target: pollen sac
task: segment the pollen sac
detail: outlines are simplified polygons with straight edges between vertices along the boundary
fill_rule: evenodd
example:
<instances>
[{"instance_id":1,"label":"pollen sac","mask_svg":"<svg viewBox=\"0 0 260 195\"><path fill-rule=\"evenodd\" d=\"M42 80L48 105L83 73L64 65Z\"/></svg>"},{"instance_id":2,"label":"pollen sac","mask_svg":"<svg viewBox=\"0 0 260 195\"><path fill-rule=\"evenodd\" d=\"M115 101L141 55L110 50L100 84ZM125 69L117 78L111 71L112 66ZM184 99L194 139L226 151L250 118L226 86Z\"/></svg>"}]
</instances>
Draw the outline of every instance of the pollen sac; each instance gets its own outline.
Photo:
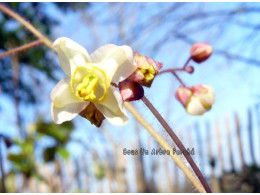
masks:
<instances>
[{"instance_id":1,"label":"pollen sac","mask_svg":"<svg viewBox=\"0 0 260 195\"><path fill-rule=\"evenodd\" d=\"M133 101L141 99L144 95L144 90L142 86L140 84L133 81L130 81L126 80L119 83L119 88L121 96L124 101Z\"/></svg>"},{"instance_id":2,"label":"pollen sac","mask_svg":"<svg viewBox=\"0 0 260 195\"><path fill-rule=\"evenodd\" d=\"M128 80L134 81L142 85L147 87L151 87L153 81L155 77L158 72L162 67L162 63L156 61L152 59L142 55L139 53L135 53L134 56L134 61L138 67L134 73L128 77Z\"/></svg>"},{"instance_id":3,"label":"pollen sac","mask_svg":"<svg viewBox=\"0 0 260 195\"><path fill-rule=\"evenodd\" d=\"M105 118L102 113L98 110L92 102L90 102L86 108L80 113L79 113L82 117L87 119L89 120L92 125L93 123L96 127L100 127L102 123Z\"/></svg>"},{"instance_id":4,"label":"pollen sac","mask_svg":"<svg viewBox=\"0 0 260 195\"><path fill-rule=\"evenodd\" d=\"M198 63L204 62L206 60L210 57L213 52L213 50L212 46L206 43L196 43L191 46L190 53L192 60Z\"/></svg>"}]
</instances>

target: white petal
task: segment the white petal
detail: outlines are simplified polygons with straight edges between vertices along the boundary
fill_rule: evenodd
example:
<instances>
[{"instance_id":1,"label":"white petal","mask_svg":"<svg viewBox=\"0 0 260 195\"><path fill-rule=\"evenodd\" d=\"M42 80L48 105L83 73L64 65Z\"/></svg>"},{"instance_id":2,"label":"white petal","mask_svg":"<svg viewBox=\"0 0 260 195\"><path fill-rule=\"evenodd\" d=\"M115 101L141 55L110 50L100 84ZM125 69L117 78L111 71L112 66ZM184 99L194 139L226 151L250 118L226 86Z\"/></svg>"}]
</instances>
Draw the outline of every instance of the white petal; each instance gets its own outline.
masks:
<instances>
[{"instance_id":1,"label":"white petal","mask_svg":"<svg viewBox=\"0 0 260 195\"><path fill-rule=\"evenodd\" d=\"M191 99L186 106L186 110L189 114L194 115L200 115L204 114L207 110L208 109L205 109L201 103L199 98L196 96L192 96Z\"/></svg>"},{"instance_id":2,"label":"white petal","mask_svg":"<svg viewBox=\"0 0 260 195\"><path fill-rule=\"evenodd\" d=\"M51 105L51 112L53 120L55 123L60 124L66 121L69 121L76 117L82 110L86 108L86 106L90 103L88 102L83 102L79 103L72 103L65 106L61 108L58 108L53 105L53 102Z\"/></svg>"},{"instance_id":3,"label":"white petal","mask_svg":"<svg viewBox=\"0 0 260 195\"><path fill-rule=\"evenodd\" d=\"M124 64L120 64L122 65L118 67L118 69L115 74L113 78L112 82L120 82L124 80L130 76L137 68L137 66L134 62L132 49L128 46L120 46L120 48L121 48L125 51L127 58Z\"/></svg>"},{"instance_id":4,"label":"white petal","mask_svg":"<svg viewBox=\"0 0 260 195\"><path fill-rule=\"evenodd\" d=\"M128 46L117 46L112 44L108 44L99 48L94 52L90 55L91 61L95 63L96 61L96 63L110 59L114 59L109 62L113 62L110 64L111 63L106 63L104 67L105 71L111 76L112 74L112 82L119 82L124 80L129 76L136 70L137 66L134 64L133 55L132 49ZM115 62L116 60L117 64L115 66Z\"/></svg>"},{"instance_id":5,"label":"white petal","mask_svg":"<svg viewBox=\"0 0 260 195\"><path fill-rule=\"evenodd\" d=\"M104 117L112 124L117 126L121 126L126 124L128 121L129 120L125 109L123 105L123 101L119 92L117 91L112 87L110 87L106 96L106 97L103 102L97 103L95 103L95 105L98 109L99 111L103 113Z\"/></svg>"},{"instance_id":6,"label":"white petal","mask_svg":"<svg viewBox=\"0 0 260 195\"><path fill-rule=\"evenodd\" d=\"M81 66L85 66L86 63L91 61L88 53L85 48L82 47L82 46L70 39L65 37L61 37L56 40L55 41L53 45L57 50L59 58L60 64L64 72L69 76L71 76L71 72L72 74L76 68L76 67Z\"/></svg>"},{"instance_id":7,"label":"white petal","mask_svg":"<svg viewBox=\"0 0 260 195\"><path fill-rule=\"evenodd\" d=\"M198 96L200 100L200 101L205 108L209 108L210 109L212 105L212 103L213 105L215 101L215 97L213 88L207 85L201 85L204 87L208 90L206 93L202 93L199 95Z\"/></svg>"},{"instance_id":8,"label":"white petal","mask_svg":"<svg viewBox=\"0 0 260 195\"><path fill-rule=\"evenodd\" d=\"M56 108L57 107L62 107L68 104L70 104L76 102L82 102L83 100L75 96L75 95L72 90L70 83L70 78L71 77L67 76L61 80L54 88L51 93L51 95L50 97L52 101Z\"/></svg>"}]
</instances>

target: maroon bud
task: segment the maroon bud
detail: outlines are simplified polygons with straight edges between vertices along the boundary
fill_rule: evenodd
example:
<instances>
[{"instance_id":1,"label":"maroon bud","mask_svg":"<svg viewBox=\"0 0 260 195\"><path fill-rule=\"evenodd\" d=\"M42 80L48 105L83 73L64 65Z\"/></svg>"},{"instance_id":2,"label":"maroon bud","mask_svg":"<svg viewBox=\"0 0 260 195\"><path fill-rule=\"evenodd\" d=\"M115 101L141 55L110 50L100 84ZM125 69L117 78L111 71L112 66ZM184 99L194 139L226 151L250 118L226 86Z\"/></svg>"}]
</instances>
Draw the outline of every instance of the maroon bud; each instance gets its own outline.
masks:
<instances>
[{"instance_id":1,"label":"maroon bud","mask_svg":"<svg viewBox=\"0 0 260 195\"><path fill-rule=\"evenodd\" d=\"M210 57L213 52L213 49L211 45L204 43L196 43L191 46L190 53L192 60L198 63L204 62L206 60Z\"/></svg>"},{"instance_id":2,"label":"maroon bud","mask_svg":"<svg viewBox=\"0 0 260 195\"><path fill-rule=\"evenodd\" d=\"M187 66L186 68L185 66L185 71L191 74L194 72L194 67L192 66Z\"/></svg>"},{"instance_id":3,"label":"maroon bud","mask_svg":"<svg viewBox=\"0 0 260 195\"><path fill-rule=\"evenodd\" d=\"M144 95L144 90L142 86L140 84L133 81L130 81L126 80L119 83L119 88L121 96L124 101L133 101L141 99Z\"/></svg>"}]
</instances>

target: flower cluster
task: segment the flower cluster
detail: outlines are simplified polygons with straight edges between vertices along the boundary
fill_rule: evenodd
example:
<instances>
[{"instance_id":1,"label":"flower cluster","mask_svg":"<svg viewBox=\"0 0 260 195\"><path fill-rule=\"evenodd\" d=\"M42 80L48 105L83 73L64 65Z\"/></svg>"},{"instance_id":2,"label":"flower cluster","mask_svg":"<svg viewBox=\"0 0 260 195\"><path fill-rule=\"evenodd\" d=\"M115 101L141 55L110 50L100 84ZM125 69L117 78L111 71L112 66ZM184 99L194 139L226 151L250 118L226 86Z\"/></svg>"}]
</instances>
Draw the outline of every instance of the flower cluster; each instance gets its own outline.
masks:
<instances>
[{"instance_id":1,"label":"flower cluster","mask_svg":"<svg viewBox=\"0 0 260 195\"><path fill-rule=\"evenodd\" d=\"M51 93L51 110L53 120L58 124L71 120L79 115L89 120L93 124L100 127L104 119L115 125L125 125L128 121L128 117L123 104L124 101L132 101L141 99L144 95L144 91L143 86L147 87L151 87L153 81L163 64L138 53L133 54L132 49L128 46L117 46L110 43L99 48L90 55L84 48L75 42L68 38L63 37L58 39L54 42L54 46L57 51L61 67L66 75L54 88ZM209 86L203 85L188 87L181 87L176 91L175 96L181 103L189 114L196 115L200 115L209 110L214 102L214 90ZM189 58L198 63L202 62L209 58L213 50L210 45L202 43L192 45L190 52L192 56ZM193 66L188 66L183 69L190 74L194 71ZM119 92L110 85L116 85L118 82Z\"/></svg>"},{"instance_id":2,"label":"flower cluster","mask_svg":"<svg viewBox=\"0 0 260 195\"><path fill-rule=\"evenodd\" d=\"M176 92L175 91L175 96L178 101L184 106L187 112L188 113L192 115L201 115L210 110L215 101L214 92L213 88L207 85L198 85L196 86L188 87L180 86ZM192 44L190 51L190 59L191 59L195 62L200 63L204 62L206 60L212 55L213 49L210 44L202 43L197 43L193 45ZM184 70L189 73L193 73L195 71L194 70L193 66L187 66Z\"/></svg>"}]
</instances>

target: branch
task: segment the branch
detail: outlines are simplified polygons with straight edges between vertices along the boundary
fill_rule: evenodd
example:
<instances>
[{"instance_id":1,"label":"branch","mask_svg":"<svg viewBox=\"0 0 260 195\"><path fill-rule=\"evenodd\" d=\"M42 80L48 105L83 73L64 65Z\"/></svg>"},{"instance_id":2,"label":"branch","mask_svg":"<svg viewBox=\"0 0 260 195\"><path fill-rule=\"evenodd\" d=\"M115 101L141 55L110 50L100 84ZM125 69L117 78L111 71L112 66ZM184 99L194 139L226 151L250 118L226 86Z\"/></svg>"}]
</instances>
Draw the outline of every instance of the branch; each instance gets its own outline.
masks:
<instances>
[{"instance_id":1,"label":"branch","mask_svg":"<svg viewBox=\"0 0 260 195\"><path fill-rule=\"evenodd\" d=\"M45 36L38 30L23 18L19 15L4 5L0 3L0 10L6 14L12 17L22 24L31 32L37 37L44 43L53 50L56 51L56 50L53 46L52 41L50 40Z\"/></svg>"},{"instance_id":2,"label":"branch","mask_svg":"<svg viewBox=\"0 0 260 195\"><path fill-rule=\"evenodd\" d=\"M37 40L32 42L28 44L26 44L24 45L10 50L0 54L0 58L1 58L8 55L13 54L13 53L22 51L35 46L42 44L42 41L41 40Z\"/></svg>"}]
</instances>

